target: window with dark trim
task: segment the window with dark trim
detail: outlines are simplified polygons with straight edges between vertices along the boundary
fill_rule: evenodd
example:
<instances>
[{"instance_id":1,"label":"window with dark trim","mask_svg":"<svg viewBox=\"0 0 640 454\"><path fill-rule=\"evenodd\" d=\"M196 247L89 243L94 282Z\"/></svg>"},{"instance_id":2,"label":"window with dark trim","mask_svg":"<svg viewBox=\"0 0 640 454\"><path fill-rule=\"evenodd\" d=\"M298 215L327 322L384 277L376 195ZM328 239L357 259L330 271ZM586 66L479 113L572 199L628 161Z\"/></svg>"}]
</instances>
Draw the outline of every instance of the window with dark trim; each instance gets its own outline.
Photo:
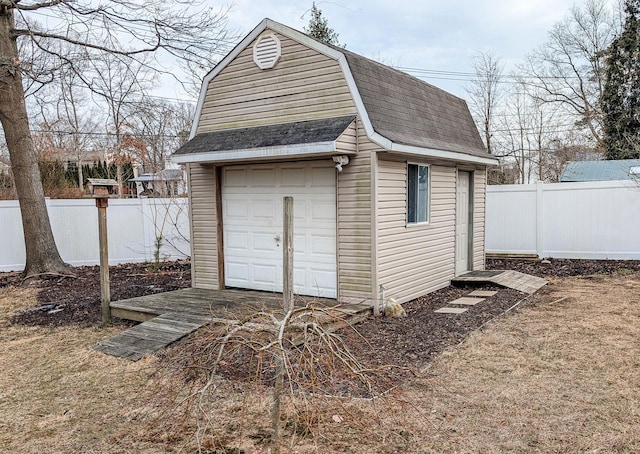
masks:
<instances>
[{"instance_id":1,"label":"window with dark trim","mask_svg":"<svg viewBox=\"0 0 640 454\"><path fill-rule=\"evenodd\" d=\"M407 223L412 224L425 223L429 222L429 166L414 164L407 164Z\"/></svg>"}]
</instances>

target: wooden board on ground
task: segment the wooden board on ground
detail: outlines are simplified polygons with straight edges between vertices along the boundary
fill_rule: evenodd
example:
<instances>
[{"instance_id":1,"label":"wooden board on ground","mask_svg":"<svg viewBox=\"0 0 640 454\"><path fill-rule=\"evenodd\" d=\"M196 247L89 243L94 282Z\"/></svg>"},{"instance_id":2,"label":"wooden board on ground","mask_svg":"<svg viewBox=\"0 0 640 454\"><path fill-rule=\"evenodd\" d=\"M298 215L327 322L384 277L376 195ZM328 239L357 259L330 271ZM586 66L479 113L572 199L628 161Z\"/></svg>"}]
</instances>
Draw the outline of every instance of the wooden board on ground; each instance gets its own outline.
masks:
<instances>
[{"instance_id":1,"label":"wooden board on ground","mask_svg":"<svg viewBox=\"0 0 640 454\"><path fill-rule=\"evenodd\" d=\"M548 283L546 280L538 277L515 271L508 270L502 271L496 270L491 272L483 271L474 271L463 274L452 280L452 283L478 283L493 283L505 287L514 289L531 295Z\"/></svg>"},{"instance_id":2,"label":"wooden board on ground","mask_svg":"<svg viewBox=\"0 0 640 454\"><path fill-rule=\"evenodd\" d=\"M270 312L281 318L283 314L282 307L282 294L256 291L231 289L218 291L191 288L111 302L113 315L122 318L144 322L97 344L94 349L103 353L136 361L175 342L210 322L236 322L251 314L260 311ZM338 319L326 321L325 330L332 331L361 321L371 313L371 306L363 304L338 305L337 300L296 296L295 303L300 307L311 304L321 307L329 307L339 315Z\"/></svg>"}]
</instances>

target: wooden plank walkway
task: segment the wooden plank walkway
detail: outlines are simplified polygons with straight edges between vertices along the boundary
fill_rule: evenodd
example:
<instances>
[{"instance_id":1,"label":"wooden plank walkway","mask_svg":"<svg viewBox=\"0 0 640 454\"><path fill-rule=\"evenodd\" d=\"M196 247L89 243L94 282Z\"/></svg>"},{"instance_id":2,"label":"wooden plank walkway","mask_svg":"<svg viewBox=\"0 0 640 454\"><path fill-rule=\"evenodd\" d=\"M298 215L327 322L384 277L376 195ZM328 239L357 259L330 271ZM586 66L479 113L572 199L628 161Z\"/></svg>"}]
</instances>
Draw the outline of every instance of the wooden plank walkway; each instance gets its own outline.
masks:
<instances>
[{"instance_id":1,"label":"wooden plank walkway","mask_svg":"<svg viewBox=\"0 0 640 454\"><path fill-rule=\"evenodd\" d=\"M116 317L143 322L92 347L103 353L136 361L167 346L202 327L211 321L230 322L241 320L246 316L261 310L268 311L280 317L284 314L281 308L282 294L245 290L226 290L216 291L191 288L111 302L112 315ZM341 312L345 321L350 324L356 323L367 317L371 311L371 305L338 305L337 300L296 296L296 305L301 306L312 303L327 307L333 307ZM338 323L328 323L325 329L332 330L343 326Z\"/></svg>"},{"instance_id":2,"label":"wooden plank walkway","mask_svg":"<svg viewBox=\"0 0 640 454\"><path fill-rule=\"evenodd\" d=\"M531 295L548 283L545 279L519 272L510 270L492 270L490 271L474 271L463 274L452 280L452 283L468 283L472 282L479 283L493 283L505 287L514 289Z\"/></svg>"}]
</instances>

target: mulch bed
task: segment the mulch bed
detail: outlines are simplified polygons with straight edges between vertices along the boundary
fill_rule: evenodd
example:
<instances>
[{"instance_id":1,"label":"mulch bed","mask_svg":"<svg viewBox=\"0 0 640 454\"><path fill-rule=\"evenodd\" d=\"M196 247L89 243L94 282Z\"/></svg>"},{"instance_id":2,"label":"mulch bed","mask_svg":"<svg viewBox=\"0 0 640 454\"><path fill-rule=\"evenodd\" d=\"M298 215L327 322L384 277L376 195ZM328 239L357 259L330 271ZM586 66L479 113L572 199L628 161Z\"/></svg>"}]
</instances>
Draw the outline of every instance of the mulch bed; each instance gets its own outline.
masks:
<instances>
[{"instance_id":1,"label":"mulch bed","mask_svg":"<svg viewBox=\"0 0 640 454\"><path fill-rule=\"evenodd\" d=\"M100 287L100 274L98 265L73 268L76 278L58 277L38 280L28 285L39 289L38 298L39 306L15 315L11 319L11 323L31 326L47 326L54 327L71 325L85 327L99 324L101 320ZM125 264L110 267L110 288L112 301L191 287L190 261L183 260L172 262L163 262L157 268L147 263ZM11 285L18 286L21 282L19 273L0 273L0 288ZM130 324L126 321L118 321L118 323Z\"/></svg>"},{"instance_id":2,"label":"mulch bed","mask_svg":"<svg viewBox=\"0 0 640 454\"><path fill-rule=\"evenodd\" d=\"M563 278L561 277L596 275L609 275L622 272L640 272L640 260L588 260L566 259L528 260L504 259L488 259L486 264L487 270L513 270L532 275L545 278L550 277Z\"/></svg>"},{"instance_id":3,"label":"mulch bed","mask_svg":"<svg viewBox=\"0 0 640 454\"><path fill-rule=\"evenodd\" d=\"M370 366L398 365L388 376L392 379L401 379L413 370L421 368L446 348L459 343L472 331L478 329L518 303L529 304L532 299L517 290L486 286L447 287L404 304L408 317L400 318L370 317L356 327L358 335L345 329L345 342L352 352ZM39 289L38 300L41 306L16 314L11 318L11 323L34 326L90 326L100 323L100 288L98 267L81 267L74 269L78 278L56 278L41 280L31 284ZM191 283L189 261L164 262L157 270L146 264L128 264L111 267L111 287L112 301L189 287ZM487 261L487 269L511 269L542 277L562 277L640 271L640 261L553 260L539 261L493 259ZM439 308L459 297L468 295L473 289L498 290L498 293L459 315L433 313ZM19 273L0 273L0 287L20 284Z\"/></svg>"},{"instance_id":4,"label":"mulch bed","mask_svg":"<svg viewBox=\"0 0 640 454\"><path fill-rule=\"evenodd\" d=\"M407 313L407 318L372 317L356 326L357 332L369 342L364 343L354 336L349 336L349 349L362 358L365 354L371 365L381 366L391 364L402 367L411 368L424 366L435 356L448 347L461 342L469 332L480 327L524 299L527 295L518 291L490 285L477 286L447 287L402 305ZM468 296L470 292L478 289L499 291L495 295L474 306L454 306L458 307L468 307L467 311L458 315L433 312L459 297Z\"/></svg>"}]
</instances>

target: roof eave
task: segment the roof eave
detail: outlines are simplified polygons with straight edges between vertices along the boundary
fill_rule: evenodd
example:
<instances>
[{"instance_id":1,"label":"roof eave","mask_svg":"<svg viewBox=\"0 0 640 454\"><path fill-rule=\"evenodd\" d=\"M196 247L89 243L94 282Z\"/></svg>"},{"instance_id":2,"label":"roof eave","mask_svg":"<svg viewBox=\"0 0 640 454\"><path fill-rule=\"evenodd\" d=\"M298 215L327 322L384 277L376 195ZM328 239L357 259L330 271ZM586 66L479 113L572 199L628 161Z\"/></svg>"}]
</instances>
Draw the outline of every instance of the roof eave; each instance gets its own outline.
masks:
<instances>
[{"instance_id":1,"label":"roof eave","mask_svg":"<svg viewBox=\"0 0 640 454\"><path fill-rule=\"evenodd\" d=\"M301 158L315 158L323 156L331 156L337 154L353 154L338 151L335 141L315 143L245 149L206 152L202 153L195 153L180 155L175 153L171 158L172 162L180 164L189 163L222 163L252 161L265 161L274 159Z\"/></svg>"},{"instance_id":2,"label":"roof eave","mask_svg":"<svg viewBox=\"0 0 640 454\"><path fill-rule=\"evenodd\" d=\"M476 156L468 154L457 152L427 148L396 143L375 132L369 137L376 143L385 149L391 152L403 153L432 158L436 158L460 162L487 165L497 165L499 162L497 158L489 155L488 157Z\"/></svg>"}]
</instances>

